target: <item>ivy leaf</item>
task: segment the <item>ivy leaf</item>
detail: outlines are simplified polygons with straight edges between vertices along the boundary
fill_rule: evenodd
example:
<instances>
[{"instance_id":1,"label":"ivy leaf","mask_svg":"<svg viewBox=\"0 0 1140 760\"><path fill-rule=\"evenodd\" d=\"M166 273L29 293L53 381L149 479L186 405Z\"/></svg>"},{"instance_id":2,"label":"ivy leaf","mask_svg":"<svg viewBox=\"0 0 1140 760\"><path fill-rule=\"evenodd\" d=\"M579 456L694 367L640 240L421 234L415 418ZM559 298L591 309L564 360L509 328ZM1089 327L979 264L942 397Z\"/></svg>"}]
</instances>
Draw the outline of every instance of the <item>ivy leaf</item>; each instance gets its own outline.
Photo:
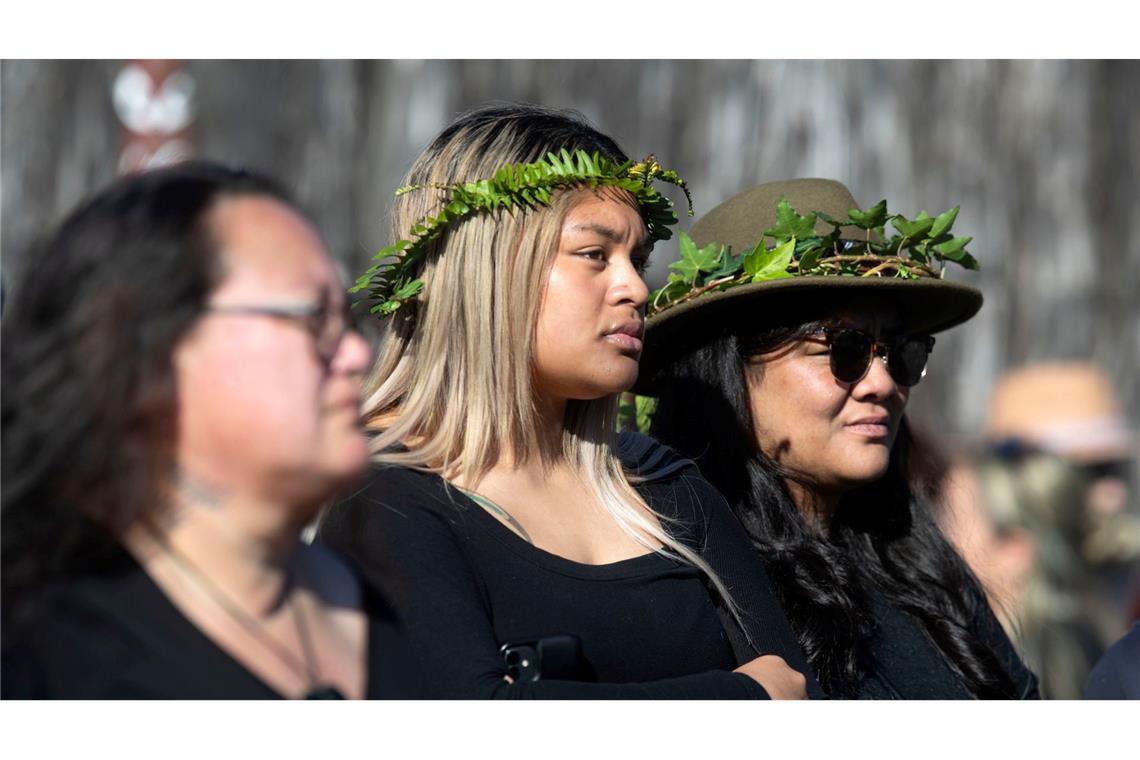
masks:
<instances>
[{"instance_id":1,"label":"ivy leaf","mask_svg":"<svg viewBox=\"0 0 1140 760\"><path fill-rule=\"evenodd\" d=\"M929 232L929 237L936 238L948 232L956 219L961 206L956 206L935 218L935 220Z\"/></svg>"},{"instance_id":2,"label":"ivy leaf","mask_svg":"<svg viewBox=\"0 0 1140 760\"><path fill-rule=\"evenodd\" d=\"M676 274L670 276L671 281L676 277L678 281L689 282L694 281L699 273L699 267L695 261L697 250L695 244L687 234L682 233L679 242L680 259L670 264L670 271Z\"/></svg>"},{"instance_id":3,"label":"ivy leaf","mask_svg":"<svg viewBox=\"0 0 1140 760\"><path fill-rule=\"evenodd\" d=\"M861 211L856 208L848 210L848 218L850 223L864 230L871 230L877 227L881 227L886 223L888 216L886 200L884 199L865 211Z\"/></svg>"},{"instance_id":4,"label":"ivy leaf","mask_svg":"<svg viewBox=\"0 0 1140 760\"><path fill-rule=\"evenodd\" d=\"M790 238L807 238L815 235L816 212L803 216L799 215L792 207L785 197L781 196L777 209L777 221L776 225L763 232L763 237L772 237L778 241L782 241Z\"/></svg>"},{"instance_id":5,"label":"ivy leaf","mask_svg":"<svg viewBox=\"0 0 1140 760\"><path fill-rule=\"evenodd\" d=\"M795 237L769 251L764 249L762 241L748 254L744 258L744 270L751 278L751 282L758 282L785 276L789 276L787 269L795 249Z\"/></svg>"},{"instance_id":6,"label":"ivy leaf","mask_svg":"<svg viewBox=\"0 0 1140 760\"><path fill-rule=\"evenodd\" d=\"M959 261L965 253L965 246L972 241L972 237L959 237L949 241L935 246L935 250L944 258L955 261Z\"/></svg>"},{"instance_id":7,"label":"ivy leaf","mask_svg":"<svg viewBox=\"0 0 1140 760\"><path fill-rule=\"evenodd\" d=\"M670 269L682 276L685 281L695 283L700 273L714 270L718 266L720 257L716 243L711 243L703 248L698 249L690 237L686 233L681 233L680 244L681 260L671 264Z\"/></svg>"},{"instance_id":8,"label":"ivy leaf","mask_svg":"<svg viewBox=\"0 0 1140 760\"><path fill-rule=\"evenodd\" d=\"M837 228L844 226L847 222L834 219L828 214L822 211L815 211L817 218Z\"/></svg>"},{"instance_id":9,"label":"ivy leaf","mask_svg":"<svg viewBox=\"0 0 1140 760\"><path fill-rule=\"evenodd\" d=\"M977 271L980 267L976 259L965 250L965 246L971 241L972 237L958 237L948 242L935 246L935 250L941 258L955 262L967 269Z\"/></svg>"},{"instance_id":10,"label":"ivy leaf","mask_svg":"<svg viewBox=\"0 0 1140 760\"><path fill-rule=\"evenodd\" d=\"M706 275L703 279L702 284L706 284L712 281L733 275L740 271L742 264L743 256L732 256L730 246L721 246L717 267Z\"/></svg>"},{"instance_id":11,"label":"ivy leaf","mask_svg":"<svg viewBox=\"0 0 1140 760\"><path fill-rule=\"evenodd\" d=\"M980 271L980 264L972 255L966 252L963 252L961 257L956 262L967 269L974 271Z\"/></svg>"},{"instance_id":12,"label":"ivy leaf","mask_svg":"<svg viewBox=\"0 0 1140 760\"><path fill-rule=\"evenodd\" d=\"M825 248L821 247L816 247L807 250L803 253L799 261L799 271L801 275L814 269L817 265Z\"/></svg>"},{"instance_id":13,"label":"ivy leaf","mask_svg":"<svg viewBox=\"0 0 1140 760\"><path fill-rule=\"evenodd\" d=\"M914 221L908 220L901 214L897 215L892 219L891 224L904 238L913 239L925 237L931 229L936 220L923 211Z\"/></svg>"}]
</instances>

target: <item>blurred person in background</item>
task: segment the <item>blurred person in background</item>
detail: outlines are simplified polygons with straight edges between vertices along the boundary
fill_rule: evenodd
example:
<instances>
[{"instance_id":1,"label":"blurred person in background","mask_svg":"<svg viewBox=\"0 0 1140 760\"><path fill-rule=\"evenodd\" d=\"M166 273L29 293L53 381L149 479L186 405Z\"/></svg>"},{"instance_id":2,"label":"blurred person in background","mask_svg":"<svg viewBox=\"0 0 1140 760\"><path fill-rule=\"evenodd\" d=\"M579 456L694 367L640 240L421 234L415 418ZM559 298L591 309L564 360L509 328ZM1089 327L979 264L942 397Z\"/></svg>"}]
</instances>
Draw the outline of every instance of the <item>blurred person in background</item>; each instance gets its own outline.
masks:
<instances>
[{"instance_id":1,"label":"blurred person in background","mask_svg":"<svg viewBox=\"0 0 1140 760\"><path fill-rule=\"evenodd\" d=\"M820 695L761 565L724 501L690 464L644 436L616 434L617 395L636 380L646 289L642 277L652 245L677 221L669 200L652 189L663 170L651 159L631 165L615 142L573 113L517 104L476 109L448 125L414 161L393 210L393 233L411 240L398 257L366 274L377 309L392 312L366 395L365 418L374 435L374 467L364 486L324 515L317 537L357 560L366 577L392 593L419 675L401 686L408 697L443 698L800 698Z\"/></svg>"},{"instance_id":2,"label":"blurred person in background","mask_svg":"<svg viewBox=\"0 0 1140 760\"><path fill-rule=\"evenodd\" d=\"M1115 615L1102 606L1098 607L1091 592L1095 579L1078 548L1084 529L1084 497L1088 487L1086 475L1055 454L1012 442L983 455L976 463L956 465L945 485L944 529L983 583L993 608L1029 667L1038 675L1044 698L1079 699L1091 666L1101 654Z\"/></svg>"},{"instance_id":3,"label":"blurred person in background","mask_svg":"<svg viewBox=\"0 0 1140 760\"><path fill-rule=\"evenodd\" d=\"M1113 645L1097 663L1090 674L1084 693L1084 699L1121 699L1140 700L1140 622L1137 622L1120 640Z\"/></svg>"},{"instance_id":4,"label":"blurred person in background","mask_svg":"<svg viewBox=\"0 0 1140 760\"><path fill-rule=\"evenodd\" d=\"M714 208L692 227L694 249L722 254L711 258L707 279L686 275L659 291L648 324L639 392L658 398L650 432L696 461L704 475L726 496L766 563L782 602L817 677L834 698L1035 698L1037 681L1018 658L972 574L937 527L935 497L944 462L911 429L905 411L912 389L924 376L935 333L969 320L982 305L979 291L941 277L933 258L899 260L906 241L883 244L882 254L873 249L889 219L884 201L863 213L846 187L830 179L798 179L753 186ZM916 246L928 232L938 241L954 221L956 208L934 219L928 215L894 224Z\"/></svg>"},{"instance_id":5,"label":"blurred person in background","mask_svg":"<svg viewBox=\"0 0 1140 760\"><path fill-rule=\"evenodd\" d=\"M356 698L380 694L386 640L393 630L382 603L363 592L349 568L328 549L301 544L298 534L327 500L357 477L368 460L359 418L360 389L370 350L343 321L344 289L318 233L274 181L208 164L188 164L120 180L81 205L55 231L15 291L3 322L2 369L3 695L7 698Z\"/></svg>"},{"instance_id":6,"label":"blurred person in background","mask_svg":"<svg viewBox=\"0 0 1140 760\"><path fill-rule=\"evenodd\" d=\"M1075 497L1076 503L1067 508L1062 531L1092 579L1087 591L1091 604L1105 611L1104 643L1115 641L1140 615L1136 608L1140 597L1140 496L1135 481L1135 432L1121 413L1120 403L1105 372L1090 362L1060 362L1029 365L1006 373L994 388L985 436L993 449L1030 447L1054 454L1077 471L1084 484L1083 492Z\"/></svg>"}]
</instances>

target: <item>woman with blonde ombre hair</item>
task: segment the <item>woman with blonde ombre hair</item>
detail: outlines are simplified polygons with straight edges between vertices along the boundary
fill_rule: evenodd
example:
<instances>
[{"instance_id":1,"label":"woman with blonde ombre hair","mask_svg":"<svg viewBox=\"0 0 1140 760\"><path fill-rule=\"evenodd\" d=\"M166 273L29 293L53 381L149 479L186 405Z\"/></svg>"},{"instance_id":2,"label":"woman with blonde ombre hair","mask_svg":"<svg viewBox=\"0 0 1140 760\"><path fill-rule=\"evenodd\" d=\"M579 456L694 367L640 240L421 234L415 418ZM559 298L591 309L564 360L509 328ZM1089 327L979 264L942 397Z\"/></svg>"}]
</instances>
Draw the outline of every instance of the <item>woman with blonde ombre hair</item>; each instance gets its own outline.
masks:
<instances>
[{"instance_id":1,"label":"woman with blonde ombre hair","mask_svg":"<svg viewBox=\"0 0 1140 760\"><path fill-rule=\"evenodd\" d=\"M614 434L618 395L636 381L647 290L641 276L654 240L668 238L672 204L653 189L652 180L680 181L651 160L632 165L615 143L572 114L529 106L501 106L473 111L448 126L415 161L393 211L394 233L413 237L382 253L399 253L362 278L388 321L381 350L366 390L365 417L373 435L374 470L362 489L324 516L317 538L347 553L395 605L415 678L402 687L406 696L593 698L644 697L800 697L820 694L765 576L762 565L721 497L700 477L694 466L646 437Z\"/></svg>"}]
</instances>

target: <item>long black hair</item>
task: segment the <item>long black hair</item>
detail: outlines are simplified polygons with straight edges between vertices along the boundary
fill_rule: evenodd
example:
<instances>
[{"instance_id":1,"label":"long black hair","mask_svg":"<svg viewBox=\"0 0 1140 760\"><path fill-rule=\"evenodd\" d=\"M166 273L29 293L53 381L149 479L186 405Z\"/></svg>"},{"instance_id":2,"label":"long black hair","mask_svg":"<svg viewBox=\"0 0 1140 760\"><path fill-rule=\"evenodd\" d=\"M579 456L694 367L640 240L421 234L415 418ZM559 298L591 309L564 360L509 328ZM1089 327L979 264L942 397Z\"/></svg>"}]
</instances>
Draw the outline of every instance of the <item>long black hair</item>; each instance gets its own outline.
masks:
<instances>
[{"instance_id":1,"label":"long black hair","mask_svg":"<svg viewBox=\"0 0 1140 760\"><path fill-rule=\"evenodd\" d=\"M172 357L175 346L202 314L209 295L224 273L207 215L221 198L261 194L294 207L284 190L264 176L195 162L119 180L78 207L34 250L2 321L2 377L2 567L4 608L11 611L36 584L95 566L114 554L114 536L136 521L155 517L162 509L161 490L173 474L176 430L176 391Z\"/></svg>"},{"instance_id":2,"label":"long black hair","mask_svg":"<svg viewBox=\"0 0 1140 760\"><path fill-rule=\"evenodd\" d=\"M993 652L979 642L968 626L985 600L973 575L940 532L931 509L944 470L932 450L917 444L904 416L885 473L879 480L846 493L826 529L803 517L786 484L789 473L757 447L745 373L746 359L809 336L820 323L782 324L745 337L722 333L663 369L655 381L660 394L651 432L657 438L695 460L704 474L725 496L765 559L785 611L821 684L834 696L855 696L868 667L861 643L873 632L872 595L877 595L915 617L963 683L978 697L1017 696L1013 683Z\"/></svg>"}]
</instances>

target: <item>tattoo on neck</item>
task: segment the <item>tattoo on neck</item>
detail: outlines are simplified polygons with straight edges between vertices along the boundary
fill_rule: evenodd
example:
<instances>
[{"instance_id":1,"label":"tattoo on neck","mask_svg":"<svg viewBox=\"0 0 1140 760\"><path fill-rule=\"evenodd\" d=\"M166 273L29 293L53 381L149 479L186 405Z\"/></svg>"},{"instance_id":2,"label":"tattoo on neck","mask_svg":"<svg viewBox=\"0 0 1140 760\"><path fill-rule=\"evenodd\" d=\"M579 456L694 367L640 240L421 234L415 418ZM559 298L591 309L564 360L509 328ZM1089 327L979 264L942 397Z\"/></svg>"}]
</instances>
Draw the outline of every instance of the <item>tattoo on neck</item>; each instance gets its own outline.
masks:
<instances>
[{"instance_id":1,"label":"tattoo on neck","mask_svg":"<svg viewBox=\"0 0 1140 760\"><path fill-rule=\"evenodd\" d=\"M224 494L218 489L209 485L202 480L190 474L183 469L179 467L176 478L176 492L180 500L187 505L196 505L218 510L222 505Z\"/></svg>"}]
</instances>

